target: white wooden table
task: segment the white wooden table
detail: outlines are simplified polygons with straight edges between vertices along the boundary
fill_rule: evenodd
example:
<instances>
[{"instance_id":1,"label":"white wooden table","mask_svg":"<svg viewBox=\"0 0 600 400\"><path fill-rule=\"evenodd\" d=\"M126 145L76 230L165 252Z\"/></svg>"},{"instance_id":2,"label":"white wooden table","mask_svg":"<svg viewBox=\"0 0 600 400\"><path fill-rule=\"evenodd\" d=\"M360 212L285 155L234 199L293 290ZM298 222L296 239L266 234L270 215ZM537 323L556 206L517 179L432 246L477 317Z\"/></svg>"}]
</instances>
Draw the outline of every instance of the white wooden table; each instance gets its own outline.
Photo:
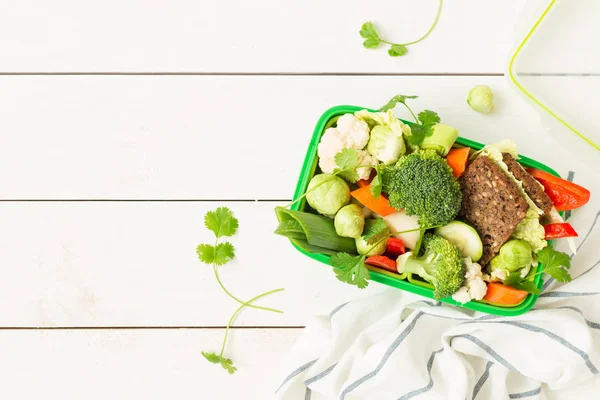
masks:
<instances>
[{"instance_id":1,"label":"white wooden table","mask_svg":"<svg viewBox=\"0 0 600 400\"><path fill-rule=\"evenodd\" d=\"M199 0L13 1L4 0L0 14L0 279L0 398L35 399L47 397L67 399L267 399L276 386L280 362L312 315L328 311L344 301L386 289L375 283L363 292L338 282L328 268L301 255L286 240L271 234L276 225L273 207L290 199L315 122L324 110L339 103L377 107L397 93L420 95L415 108L431 108L464 136L487 142L510 138L519 143L521 152L566 172L550 155L559 145L548 138L545 151L535 145L544 135L536 113L512 90L502 75L511 44L512 28L524 0L446 1L438 26L429 39L411 48L405 57L393 59L382 50L363 50L358 32L363 21L374 20L390 38L414 39L430 25L437 1L363 1ZM222 269L222 277L231 291L243 298L281 286L287 290L262 302L286 311L281 315L246 309L236 321L226 354L233 358L239 370L232 376L203 359L199 351L219 349L227 319L236 306L218 287L210 268L198 262L195 245L212 240L202 223L204 212L222 205L229 206L240 220L239 233L232 239L237 249L236 261ZM465 101L469 89L477 84L489 84L496 93L496 112L488 117L472 112Z\"/></svg>"}]
</instances>

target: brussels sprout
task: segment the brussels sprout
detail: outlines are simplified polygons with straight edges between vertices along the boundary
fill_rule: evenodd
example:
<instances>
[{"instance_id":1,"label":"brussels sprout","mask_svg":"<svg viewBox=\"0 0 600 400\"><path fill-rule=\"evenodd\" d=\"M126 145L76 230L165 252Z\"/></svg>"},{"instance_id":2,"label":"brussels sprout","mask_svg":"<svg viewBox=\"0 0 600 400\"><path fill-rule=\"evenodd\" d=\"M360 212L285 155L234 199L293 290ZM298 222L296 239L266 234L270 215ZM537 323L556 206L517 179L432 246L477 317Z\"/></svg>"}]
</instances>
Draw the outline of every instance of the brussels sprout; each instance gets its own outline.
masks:
<instances>
[{"instance_id":1,"label":"brussels sprout","mask_svg":"<svg viewBox=\"0 0 600 400\"><path fill-rule=\"evenodd\" d=\"M458 132L454 127L439 123L433 127L433 132L431 136L425 137L420 147L423 149L431 149L436 151L440 156L445 157L458 137Z\"/></svg>"},{"instance_id":2,"label":"brussels sprout","mask_svg":"<svg viewBox=\"0 0 600 400\"><path fill-rule=\"evenodd\" d=\"M310 206L320 213L325 215L329 215L333 216L338 210L349 202L350 198L350 191L348 186L344 180L336 176L325 174L318 174L312 178L308 186L306 198Z\"/></svg>"},{"instance_id":3,"label":"brussels sprout","mask_svg":"<svg viewBox=\"0 0 600 400\"><path fill-rule=\"evenodd\" d=\"M479 85L470 90L468 95L467 102L473 110L485 114L487 114L491 112L493 108L493 95L492 91L490 87L485 85Z\"/></svg>"},{"instance_id":4,"label":"brussels sprout","mask_svg":"<svg viewBox=\"0 0 600 400\"><path fill-rule=\"evenodd\" d=\"M378 242L373 244L369 244L364 240L362 236L358 236L360 237L355 238L356 246L358 253L365 256L370 257L370 256L379 255L383 254L386 250L388 238L387 237L382 239Z\"/></svg>"},{"instance_id":5,"label":"brussels sprout","mask_svg":"<svg viewBox=\"0 0 600 400\"><path fill-rule=\"evenodd\" d=\"M340 209L335 216L334 223L336 232L339 236L356 238L361 236L365 223L363 212L361 207L355 204L349 204Z\"/></svg>"},{"instance_id":6,"label":"brussels sprout","mask_svg":"<svg viewBox=\"0 0 600 400\"><path fill-rule=\"evenodd\" d=\"M490 262L490 270L493 271L497 269L503 269L512 272L531 265L533 261L531 245L522 240L514 239L505 243L501 248L499 254L494 257Z\"/></svg>"},{"instance_id":7,"label":"brussels sprout","mask_svg":"<svg viewBox=\"0 0 600 400\"><path fill-rule=\"evenodd\" d=\"M382 125L377 125L371 130L370 137L367 147L368 152L377 159L387 165L395 163L401 155L403 155L406 151L406 147L402 135L402 131L393 131L391 127Z\"/></svg>"}]
</instances>

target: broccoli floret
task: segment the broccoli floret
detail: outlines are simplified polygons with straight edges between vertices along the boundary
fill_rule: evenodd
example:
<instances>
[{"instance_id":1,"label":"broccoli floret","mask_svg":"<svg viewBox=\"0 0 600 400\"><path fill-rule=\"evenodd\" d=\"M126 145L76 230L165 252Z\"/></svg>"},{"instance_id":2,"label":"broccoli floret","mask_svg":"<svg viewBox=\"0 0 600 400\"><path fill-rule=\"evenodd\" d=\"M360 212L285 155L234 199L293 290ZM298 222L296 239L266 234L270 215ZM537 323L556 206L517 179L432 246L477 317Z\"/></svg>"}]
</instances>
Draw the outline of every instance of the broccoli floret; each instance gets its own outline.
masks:
<instances>
[{"instance_id":1,"label":"broccoli floret","mask_svg":"<svg viewBox=\"0 0 600 400\"><path fill-rule=\"evenodd\" d=\"M411 253L406 253L398 258L397 263L397 268L399 273L406 272L416 274L432 284L435 287L434 296L436 300L450 296L459 290L463 284L466 271L463 260L456 246L446 239L438 235L427 233L424 237L422 244L424 251L423 255L418 257Z\"/></svg>"},{"instance_id":2,"label":"broccoli floret","mask_svg":"<svg viewBox=\"0 0 600 400\"><path fill-rule=\"evenodd\" d=\"M383 190L388 194L390 205L397 209L404 209L408 215L418 215L421 226L425 227L442 226L447 224L457 216L461 208L462 194L458 183L445 159L436 154L433 150L421 150L402 157L392 166L385 168L382 174L383 182Z\"/></svg>"}]
</instances>

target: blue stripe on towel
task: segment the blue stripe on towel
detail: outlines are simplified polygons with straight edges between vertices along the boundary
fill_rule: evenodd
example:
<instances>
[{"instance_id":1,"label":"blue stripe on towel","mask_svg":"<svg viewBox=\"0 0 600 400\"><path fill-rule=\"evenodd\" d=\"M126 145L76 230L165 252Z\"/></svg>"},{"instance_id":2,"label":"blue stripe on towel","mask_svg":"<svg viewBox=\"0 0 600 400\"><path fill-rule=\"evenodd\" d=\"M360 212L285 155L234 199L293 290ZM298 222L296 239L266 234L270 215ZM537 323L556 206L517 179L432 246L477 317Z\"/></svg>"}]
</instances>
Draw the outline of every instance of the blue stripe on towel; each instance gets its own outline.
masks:
<instances>
[{"instance_id":1,"label":"blue stripe on towel","mask_svg":"<svg viewBox=\"0 0 600 400\"><path fill-rule=\"evenodd\" d=\"M366 381L376 376L386 363L392 354L399 346L410 333L414 328L416 324L420 317L425 314L422 312L418 312L411 322L411 323L406 326L399 335L394 341L385 353L383 357L377 367L372 371L354 382L345 388L342 392L340 396L340 400L344 400L345 396L350 392L354 390Z\"/></svg>"},{"instance_id":2,"label":"blue stripe on towel","mask_svg":"<svg viewBox=\"0 0 600 400\"><path fill-rule=\"evenodd\" d=\"M284 381L280 386L275 392L276 393L289 381L312 366L313 364L317 362L318 359L315 359L299 367L287 376Z\"/></svg>"},{"instance_id":3,"label":"blue stripe on towel","mask_svg":"<svg viewBox=\"0 0 600 400\"><path fill-rule=\"evenodd\" d=\"M490 361L488 361L484 372L481 376L474 388L473 391L472 399L474 400L483 386L487 380L489 376L490 372L490 368L494 365L494 363Z\"/></svg>"},{"instance_id":4,"label":"blue stripe on towel","mask_svg":"<svg viewBox=\"0 0 600 400\"><path fill-rule=\"evenodd\" d=\"M600 292L571 292L555 291L553 292L543 293L539 296L540 298L545 297L558 297L562 298L573 297L577 297L592 296L600 294Z\"/></svg>"},{"instance_id":5,"label":"blue stripe on towel","mask_svg":"<svg viewBox=\"0 0 600 400\"><path fill-rule=\"evenodd\" d=\"M471 335L467 334L461 334L451 338L450 342L456 338L463 338L468 340L472 342L477 345L485 351L491 356L499 363L509 369L520 374L522 374L505 359L498 354L489 346L483 342L479 339Z\"/></svg>"},{"instance_id":6,"label":"blue stripe on towel","mask_svg":"<svg viewBox=\"0 0 600 400\"><path fill-rule=\"evenodd\" d=\"M307 386L323 378L333 371L333 369L338 365L337 361L336 363L332 365L320 373L304 381L304 384Z\"/></svg>"},{"instance_id":7,"label":"blue stripe on towel","mask_svg":"<svg viewBox=\"0 0 600 400\"><path fill-rule=\"evenodd\" d=\"M429 376L429 381L427 385L419 389L410 392L400 397L398 400L407 400L413 397L427 392L433 388L434 384L433 379L431 373L432 368L435 357L437 354L443 352L443 348L435 351L431 353L430 357L427 364L427 372Z\"/></svg>"},{"instance_id":8,"label":"blue stripe on towel","mask_svg":"<svg viewBox=\"0 0 600 400\"><path fill-rule=\"evenodd\" d=\"M331 311L329 315L330 318L343 308L351 302L347 302L338 306Z\"/></svg>"},{"instance_id":9,"label":"blue stripe on towel","mask_svg":"<svg viewBox=\"0 0 600 400\"><path fill-rule=\"evenodd\" d=\"M541 393L541 386L536 389L525 392L517 393L513 394L509 394L509 398L512 399L518 399L530 397L537 395Z\"/></svg>"},{"instance_id":10,"label":"blue stripe on towel","mask_svg":"<svg viewBox=\"0 0 600 400\"><path fill-rule=\"evenodd\" d=\"M592 363L588 354L563 338L559 336L554 333L539 327L532 325L520 322L512 321L489 321L489 323L493 323L504 324L513 326L533 332L537 333L541 333L550 338L556 341L565 347L569 349L579 355L585 362L587 366L592 373L596 374L599 372L593 363Z\"/></svg>"}]
</instances>

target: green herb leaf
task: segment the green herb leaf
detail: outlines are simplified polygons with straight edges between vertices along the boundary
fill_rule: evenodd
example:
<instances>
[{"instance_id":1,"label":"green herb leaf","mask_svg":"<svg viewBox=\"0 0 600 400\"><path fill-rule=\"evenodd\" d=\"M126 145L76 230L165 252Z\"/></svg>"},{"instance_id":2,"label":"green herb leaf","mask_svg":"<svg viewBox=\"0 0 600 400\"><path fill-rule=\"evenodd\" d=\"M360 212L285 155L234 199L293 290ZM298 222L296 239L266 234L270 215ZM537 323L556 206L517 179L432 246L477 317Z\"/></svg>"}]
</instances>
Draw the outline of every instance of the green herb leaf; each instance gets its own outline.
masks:
<instances>
[{"instance_id":1,"label":"green herb leaf","mask_svg":"<svg viewBox=\"0 0 600 400\"><path fill-rule=\"evenodd\" d=\"M355 285L359 288L364 288L368 285L368 281L370 274L364 263L366 257L362 256L353 256L347 253L336 253L331 257L330 262L333 267L337 277L341 281L350 284Z\"/></svg>"},{"instance_id":2,"label":"green herb leaf","mask_svg":"<svg viewBox=\"0 0 600 400\"><path fill-rule=\"evenodd\" d=\"M384 218L376 218L378 219L366 221L365 228L362 237L366 241L368 245L373 245L377 243L383 239L389 236L390 232L389 228L383 219Z\"/></svg>"},{"instance_id":3,"label":"green herb leaf","mask_svg":"<svg viewBox=\"0 0 600 400\"><path fill-rule=\"evenodd\" d=\"M530 293L537 294L541 293L541 291L534 282L526 278L522 278L519 271L515 271L508 275L504 282L505 285L513 287L517 289L526 291Z\"/></svg>"},{"instance_id":4,"label":"green herb leaf","mask_svg":"<svg viewBox=\"0 0 600 400\"><path fill-rule=\"evenodd\" d=\"M215 353L214 352L212 353L204 352L204 351L200 353L209 361L209 362L217 364L220 363L221 357Z\"/></svg>"},{"instance_id":5,"label":"green herb leaf","mask_svg":"<svg viewBox=\"0 0 600 400\"><path fill-rule=\"evenodd\" d=\"M335 174L337 174L346 180L353 183L359 180L359 176L356 169L359 165L359 158L358 151L354 149L350 148L345 148L339 152L335 155L334 160L338 167L334 171Z\"/></svg>"},{"instance_id":6,"label":"green herb leaf","mask_svg":"<svg viewBox=\"0 0 600 400\"><path fill-rule=\"evenodd\" d=\"M406 136L406 139L409 144L413 146L417 146L421 144L426 136L427 136L426 131L419 125L411 125L410 127L411 131L410 135Z\"/></svg>"},{"instance_id":7,"label":"green herb leaf","mask_svg":"<svg viewBox=\"0 0 600 400\"><path fill-rule=\"evenodd\" d=\"M440 122L440 118L437 113L430 110L424 110L418 114L418 118L421 123L422 128L425 130L425 136L431 136L433 132L433 127Z\"/></svg>"},{"instance_id":8,"label":"green herb leaf","mask_svg":"<svg viewBox=\"0 0 600 400\"><path fill-rule=\"evenodd\" d=\"M380 40L377 38L372 37L374 38L369 38L363 41L363 45L365 48L372 49L377 48L380 44Z\"/></svg>"},{"instance_id":9,"label":"green herb leaf","mask_svg":"<svg viewBox=\"0 0 600 400\"><path fill-rule=\"evenodd\" d=\"M373 22L365 22L362 26L360 32L361 37L365 38L366 39L375 38L379 40L379 36L377 32L372 23Z\"/></svg>"},{"instance_id":10,"label":"green herb leaf","mask_svg":"<svg viewBox=\"0 0 600 400\"><path fill-rule=\"evenodd\" d=\"M388 54L393 57L397 57L402 56L406 54L408 50L407 47L401 44L393 44L388 51Z\"/></svg>"},{"instance_id":11,"label":"green herb leaf","mask_svg":"<svg viewBox=\"0 0 600 400\"><path fill-rule=\"evenodd\" d=\"M212 353L202 352L202 355L210 362L216 364L220 364L229 374L233 374L237 369L233 364L231 359L227 358L225 358L214 353Z\"/></svg>"},{"instance_id":12,"label":"green herb leaf","mask_svg":"<svg viewBox=\"0 0 600 400\"><path fill-rule=\"evenodd\" d=\"M417 99L418 97L419 96L409 95L397 95L393 97L392 97L388 102L377 111L381 112L384 112L390 109L391 109L395 108L398 103L404 104L406 107L406 100L409 99Z\"/></svg>"},{"instance_id":13,"label":"green herb leaf","mask_svg":"<svg viewBox=\"0 0 600 400\"><path fill-rule=\"evenodd\" d=\"M198 246L196 251L198 256L203 263L208 264L223 265L230 261L234 256L234 248L232 244L228 242L223 242L225 243L220 243L215 246L210 245L206 244L202 244Z\"/></svg>"},{"instance_id":14,"label":"green herb leaf","mask_svg":"<svg viewBox=\"0 0 600 400\"><path fill-rule=\"evenodd\" d=\"M215 210L207 212L204 219L205 226L214 233L217 238L224 236L230 236L234 235L238 227L238 220L233 215L232 211L226 207L220 207Z\"/></svg>"},{"instance_id":15,"label":"green herb leaf","mask_svg":"<svg viewBox=\"0 0 600 400\"><path fill-rule=\"evenodd\" d=\"M374 167L376 173L375 177L372 180L369 185L370 187L370 191L373 197L376 199L381 195L382 189L381 168L383 168L379 165L378 165Z\"/></svg>"},{"instance_id":16,"label":"green herb leaf","mask_svg":"<svg viewBox=\"0 0 600 400\"><path fill-rule=\"evenodd\" d=\"M543 272L547 273L560 282L570 282L572 278L567 270L571 267L571 260L568 254L557 251L550 246L547 246L537 253L537 259L543 266Z\"/></svg>"}]
</instances>

